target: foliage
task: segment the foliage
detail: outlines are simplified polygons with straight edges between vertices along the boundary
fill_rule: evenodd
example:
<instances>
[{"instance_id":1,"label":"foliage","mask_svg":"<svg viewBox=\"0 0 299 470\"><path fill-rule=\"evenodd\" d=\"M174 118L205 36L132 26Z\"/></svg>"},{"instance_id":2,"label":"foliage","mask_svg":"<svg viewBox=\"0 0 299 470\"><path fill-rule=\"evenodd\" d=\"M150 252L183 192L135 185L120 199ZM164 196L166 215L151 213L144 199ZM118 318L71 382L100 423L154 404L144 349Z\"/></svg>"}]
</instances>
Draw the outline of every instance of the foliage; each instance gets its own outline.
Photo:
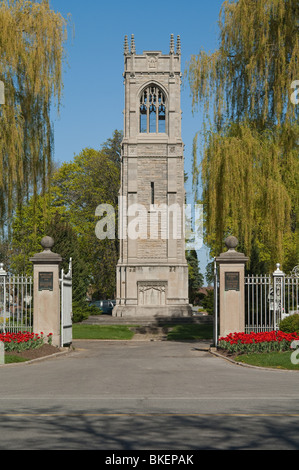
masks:
<instances>
[{"instance_id":1,"label":"foliage","mask_svg":"<svg viewBox=\"0 0 299 470\"><path fill-rule=\"evenodd\" d=\"M53 198L53 206L67 214L68 220L78 238L81 253L84 254L84 261L90 274L90 283L92 291L97 293L98 298L114 298L115 292L115 268L118 257L118 238L101 240L96 237L95 230L98 220L95 214L97 207L101 204L110 204L114 209L117 220L118 196L120 181L120 173L118 167L105 152L85 148L79 155L74 157L74 162L63 164L53 176L52 194Z\"/></svg>"},{"instance_id":2,"label":"foliage","mask_svg":"<svg viewBox=\"0 0 299 470\"><path fill-rule=\"evenodd\" d=\"M72 313L73 315L72 320L73 324L75 323L79 323L87 319L89 316L88 308L82 303L84 302L80 302L74 301L72 307Z\"/></svg>"},{"instance_id":3,"label":"foliage","mask_svg":"<svg viewBox=\"0 0 299 470\"><path fill-rule=\"evenodd\" d=\"M17 209L12 224L12 237L10 245L11 250L11 254L8 260L7 268L14 274L32 275L32 264L28 259L41 251L41 247L40 243L43 237L48 235L47 230L55 216L57 212L56 208L52 206L52 201L48 194L44 196L40 195L35 199L31 197L26 205L24 203L21 209ZM45 211L45 206L48 209Z\"/></svg>"},{"instance_id":4,"label":"foliage","mask_svg":"<svg viewBox=\"0 0 299 470\"><path fill-rule=\"evenodd\" d=\"M104 155L111 161L117 165L120 170L121 162L121 146L123 138L123 132L121 131L115 130L112 137L107 139L108 140L104 142L101 147L101 153Z\"/></svg>"},{"instance_id":5,"label":"foliage","mask_svg":"<svg viewBox=\"0 0 299 470\"><path fill-rule=\"evenodd\" d=\"M200 271L197 253L194 249L186 252L186 257L188 265L189 281L189 301L193 304L198 292L199 288L203 286L203 282L204 280L203 276Z\"/></svg>"},{"instance_id":6,"label":"foliage","mask_svg":"<svg viewBox=\"0 0 299 470\"><path fill-rule=\"evenodd\" d=\"M299 314L293 314L295 315L291 315L285 318L281 321L279 326L280 330L286 333L291 333L295 332L299 334Z\"/></svg>"},{"instance_id":7,"label":"foliage","mask_svg":"<svg viewBox=\"0 0 299 470\"><path fill-rule=\"evenodd\" d=\"M168 334L167 339L169 341L192 340L209 339L213 338L213 325L187 324L183 325L177 325L173 326Z\"/></svg>"},{"instance_id":8,"label":"foliage","mask_svg":"<svg viewBox=\"0 0 299 470\"><path fill-rule=\"evenodd\" d=\"M191 90L194 112L201 104L204 109L203 133L197 135L194 142L193 181L196 192L199 169L197 161L197 139L202 135L202 160L201 165L205 219L206 242L211 249L212 256L219 255L223 247L223 240L232 233L240 240L240 249L254 258L249 270L272 271L277 260L286 268L298 263L299 242L298 231L298 188L299 176L298 147L298 125L299 107L294 105L290 98L293 91L290 84L299 77L299 38L298 31L299 5L297 0L226 0L223 4L219 18L219 47L214 53L208 54L204 51L191 58L187 72Z\"/></svg>"},{"instance_id":9,"label":"foliage","mask_svg":"<svg viewBox=\"0 0 299 470\"><path fill-rule=\"evenodd\" d=\"M62 266L67 272L69 259L73 258L73 287L74 301L80 302L85 300L88 287L101 298L113 298L115 287L115 268L118 257L118 238L112 239L98 240L95 233L96 225L99 219L95 215L97 207L101 204L110 204L115 208L116 222L115 231L117 231L117 216L118 194L120 182L120 173L117 161L117 155L113 156L119 143L119 132L115 130L116 139L109 139L103 146L104 150L84 149L72 162L63 164L54 174L50 191L45 194L30 198L27 204L23 204L22 209L18 209L12 223L13 232L10 256L6 265L11 271L17 273L32 274L32 265L29 260L31 256L41 251L40 240L47 235L53 237L55 242L54 250L64 258Z\"/></svg>"},{"instance_id":10,"label":"foliage","mask_svg":"<svg viewBox=\"0 0 299 470\"><path fill-rule=\"evenodd\" d=\"M203 50L196 56L192 56L189 66L188 76L192 93L192 102L194 110L200 103L204 103L205 115L209 115L210 107L213 103L212 112L216 129L221 130L226 121L233 122L241 122L246 115L251 121L255 121L261 129L274 122L281 123L295 121L299 114L298 109L290 102L291 86L292 82L298 79L299 31L298 21L299 15L299 5L297 0L225 0L222 5L219 17L219 48L213 53L209 55Z\"/></svg>"},{"instance_id":11,"label":"foliage","mask_svg":"<svg viewBox=\"0 0 299 470\"><path fill-rule=\"evenodd\" d=\"M46 229L46 233L54 239L55 243L55 251L60 254L63 259L61 266L66 274L69 269L69 260L72 259L72 293L74 302L81 302L85 301L87 292L91 277L85 262L84 256L81 250L78 237L65 215L61 215L57 212L51 220Z\"/></svg>"},{"instance_id":12,"label":"foliage","mask_svg":"<svg viewBox=\"0 0 299 470\"><path fill-rule=\"evenodd\" d=\"M90 315L99 315L100 310L96 307L87 305L87 302L82 300L81 301L75 300L72 305L73 311L72 310L73 316L73 323L80 323L89 318Z\"/></svg>"},{"instance_id":13,"label":"foliage","mask_svg":"<svg viewBox=\"0 0 299 470\"><path fill-rule=\"evenodd\" d=\"M37 334L28 332L19 332L17 333L4 333L0 334L0 341L4 343L4 350L8 352L19 352L30 349L36 349L40 347L44 344L44 333ZM52 334L50 333L47 337L48 344L52 344Z\"/></svg>"},{"instance_id":14,"label":"foliage","mask_svg":"<svg viewBox=\"0 0 299 470\"><path fill-rule=\"evenodd\" d=\"M245 333L232 333L224 337L219 338L218 347L221 349L227 350L232 353L240 352L241 353L262 352L285 351L289 351L291 347L292 341L299 341L299 335L296 333L285 333L281 331L270 331L272 332L252 333L247 334Z\"/></svg>"},{"instance_id":15,"label":"foliage","mask_svg":"<svg viewBox=\"0 0 299 470\"><path fill-rule=\"evenodd\" d=\"M85 301L90 279L90 274L88 270L78 241L78 237L68 220L66 214L60 209L60 213L50 203L50 199L46 202L50 204L46 213L43 210L45 197L38 196L35 212L34 207L33 198L23 208L22 212L17 211L16 215L13 222L12 252L9 262L9 270L16 274L32 275L33 266L29 259L41 250L40 240L46 235L53 237L55 244L53 249L56 253L60 254L63 260L60 267L67 273L69 269L69 261L72 257L72 272L73 276L72 285L73 299L74 303L73 308L75 316L77 309L77 303ZM33 229L34 223L34 211L35 213L35 230Z\"/></svg>"},{"instance_id":16,"label":"foliage","mask_svg":"<svg viewBox=\"0 0 299 470\"><path fill-rule=\"evenodd\" d=\"M213 315L214 313L214 289L210 289L207 291L207 295L204 296L201 302L201 304L204 309L209 315Z\"/></svg>"},{"instance_id":17,"label":"foliage","mask_svg":"<svg viewBox=\"0 0 299 470\"><path fill-rule=\"evenodd\" d=\"M43 194L48 189L52 166L52 151L53 131L50 119L50 112L51 104L54 98L59 109L62 90L62 66L64 59L64 51L63 46L66 39L67 20L50 9L48 0L35 1L23 0L1 0L0 5L0 78L5 84L5 105L1 106L0 117L1 138L0 146L0 228L3 232L5 224L9 228L11 215L17 206L21 211L22 203L32 192L36 198L40 184Z\"/></svg>"},{"instance_id":18,"label":"foliage","mask_svg":"<svg viewBox=\"0 0 299 470\"><path fill-rule=\"evenodd\" d=\"M296 227L293 223L298 205L298 192L293 191L298 187L299 164L298 159L299 146L296 142L295 129L292 133L292 151L284 155L283 130L279 135L273 131L259 132L247 124L233 126L224 134L217 133L210 134L209 143L202 165L203 194L205 213L206 242L212 247L213 254L221 253L224 235L235 234L241 242L241 247L249 257L255 251L260 262L265 263L268 271L272 270L277 260L286 261L287 257L286 245L299 247L298 238L295 234ZM297 263L295 258L292 263Z\"/></svg>"},{"instance_id":19,"label":"foliage","mask_svg":"<svg viewBox=\"0 0 299 470\"><path fill-rule=\"evenodd\" d=\"M206 271L205 275L207 282L208 286L210 286L214 285L214 280L215 276L214 271L214 261L210 262L206 265Z\"/></svg>"}]
</instances>

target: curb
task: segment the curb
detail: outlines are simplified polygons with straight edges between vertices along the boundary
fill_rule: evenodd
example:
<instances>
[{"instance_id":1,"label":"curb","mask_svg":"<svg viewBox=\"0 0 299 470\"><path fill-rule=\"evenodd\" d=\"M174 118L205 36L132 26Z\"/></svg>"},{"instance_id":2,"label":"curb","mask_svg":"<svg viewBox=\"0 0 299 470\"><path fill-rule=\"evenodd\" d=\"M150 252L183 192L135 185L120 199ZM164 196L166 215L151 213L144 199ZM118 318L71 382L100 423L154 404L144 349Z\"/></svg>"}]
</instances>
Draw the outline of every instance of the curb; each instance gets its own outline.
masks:
<instances>
[{"instance_id":1,"label":"curb","mask_svg":"<svg viewBox=\"0 0 299 470\"><path fill-rule=\"evenodd\" d=\"M48 359L55 358L69 354L72 352L74 352L68 349L65 351L63 351L39 358L33 359L28 361L12 363L10 364L4 364L0 365L0 368L14 367L22 365L23 366L29 365L37 362L41 362Z\"/></svg>"}]
</instances>

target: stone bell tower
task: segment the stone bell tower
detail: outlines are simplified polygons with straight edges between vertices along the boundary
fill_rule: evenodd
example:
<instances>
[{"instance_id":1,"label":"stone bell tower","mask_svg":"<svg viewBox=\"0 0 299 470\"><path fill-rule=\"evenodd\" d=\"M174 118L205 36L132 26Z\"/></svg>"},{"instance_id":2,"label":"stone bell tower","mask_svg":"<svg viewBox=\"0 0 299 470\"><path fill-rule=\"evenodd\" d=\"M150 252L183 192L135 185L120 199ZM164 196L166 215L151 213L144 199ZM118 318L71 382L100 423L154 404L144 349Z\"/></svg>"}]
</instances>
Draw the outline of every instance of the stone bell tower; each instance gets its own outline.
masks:
<instances>
[{"instance_id":1,"label":"stone bell tower","mask_svg":"<svg viewBox=\"0 0 299 470\"><path fill-rule=\"evenodd\" d=\"M181 136L181 108L180 104L181 86L181 47L179 35L175 49L173 34L171 37L169 54L164 55L159 51L147 51L140 55L136 53L134 36L132 35L130 47L126 36L124 47L125 69L124 74L125 96L124 123L124 138L122 144L122 170L121 175L119 235L120 241L120 257L117 267L117 301L113 312L114 316L162 317L192 315L188 297L188 267L185 256L184 221L184 205L185 201L183 144Z\"/></svg>"}]
</instances>

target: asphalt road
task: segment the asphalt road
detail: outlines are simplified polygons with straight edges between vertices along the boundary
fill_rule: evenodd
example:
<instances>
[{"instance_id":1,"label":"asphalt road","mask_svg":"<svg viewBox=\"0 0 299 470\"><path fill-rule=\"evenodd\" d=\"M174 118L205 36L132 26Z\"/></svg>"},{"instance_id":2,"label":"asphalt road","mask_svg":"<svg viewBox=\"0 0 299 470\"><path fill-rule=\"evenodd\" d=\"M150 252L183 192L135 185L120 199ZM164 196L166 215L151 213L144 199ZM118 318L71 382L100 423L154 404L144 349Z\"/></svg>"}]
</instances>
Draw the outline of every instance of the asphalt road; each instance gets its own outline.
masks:
<instances>
[{"instance_id":1,"label":"asphalt road","mask_svg":"<svg viewBox=\"0 0 299 470\"><path fill-rule=\"evenodd\" d=\"M105 451L162 450L174 451L183 450L299 450L299 371L276 371L238 366L212 355L205 350L207 344L179 342L118 342L74 341L75 351L70 354L34 363L0 367L0 450L101 450Z\"/></svg>"}]
</instances>

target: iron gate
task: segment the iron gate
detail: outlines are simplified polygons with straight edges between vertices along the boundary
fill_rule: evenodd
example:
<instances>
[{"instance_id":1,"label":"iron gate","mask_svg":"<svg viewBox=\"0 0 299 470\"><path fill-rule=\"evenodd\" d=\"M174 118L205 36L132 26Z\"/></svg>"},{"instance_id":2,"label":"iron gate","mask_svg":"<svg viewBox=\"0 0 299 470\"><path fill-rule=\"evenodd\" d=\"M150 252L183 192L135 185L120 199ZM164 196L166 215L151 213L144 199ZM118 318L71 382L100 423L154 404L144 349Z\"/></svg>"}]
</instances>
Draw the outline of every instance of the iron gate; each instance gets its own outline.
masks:
<instances>
[{"instance_id":1,"label":"iron gate","mask_svg":"<svg viewBox=\"0 0 299 470\"><path fill-rule=\"evenodd\" d=\"M33 281L32 277L21 276L8 274L4 269L3 263L0 263L0 330L4 333L8 332L12 333L23 332L33 332Z\"/></svg>"},{"instance_id":2,"label":"iron gate","mask_svg":"<svg viewBox=\"0 0 299 470\"><path fill-rule=\"evenodd\" d=\"M299 314L299 266L296 266L288 276L280 270L280 265L277 263L277 270L271 275L249 275L245 276L245 333L278 330L281 320L293 314ZM216 346L218 342L219 316L219 280L217 263L215 259L214 264L214 343Z\"/></svg>"},{"instance_id":3,"label":"iron gate","mask_svg":"<svg viewBox=\"0 0 299 470\"><path fill-rule=\"evenodd\" d=\"M277 268L273 275L245 276L245 332L257 332L278 330L280 322L286 317L299 312L299 282L298 267L294 268L290 275L286 275L280 269L280 265L277 263Z\"/></svg>"},{"instance_id":4,"label":"iron gate","mask_svg":"<svg viewBox=\"0 0 299 470\"><path fill-rule=\"evenodd\" d=\"M68 346L72 343L72 259L70 259L69 268L68 274L67 272L66 274L62 268L61 273L61 277L60 281L61 289L61 347Z\"/></svg>"},{"instance_id":5,"label":"iron gate","mask_svg":"<svg viewBox=\"0 0 299 470\"><path fill-rule=\"evenodd\" d=\"M214 263L214 309L213 338L213 342L214 346L217 346L218 342L219 330L219 283L218 268L217 263L215 258Z\"/></svg>"}]
</instances>

